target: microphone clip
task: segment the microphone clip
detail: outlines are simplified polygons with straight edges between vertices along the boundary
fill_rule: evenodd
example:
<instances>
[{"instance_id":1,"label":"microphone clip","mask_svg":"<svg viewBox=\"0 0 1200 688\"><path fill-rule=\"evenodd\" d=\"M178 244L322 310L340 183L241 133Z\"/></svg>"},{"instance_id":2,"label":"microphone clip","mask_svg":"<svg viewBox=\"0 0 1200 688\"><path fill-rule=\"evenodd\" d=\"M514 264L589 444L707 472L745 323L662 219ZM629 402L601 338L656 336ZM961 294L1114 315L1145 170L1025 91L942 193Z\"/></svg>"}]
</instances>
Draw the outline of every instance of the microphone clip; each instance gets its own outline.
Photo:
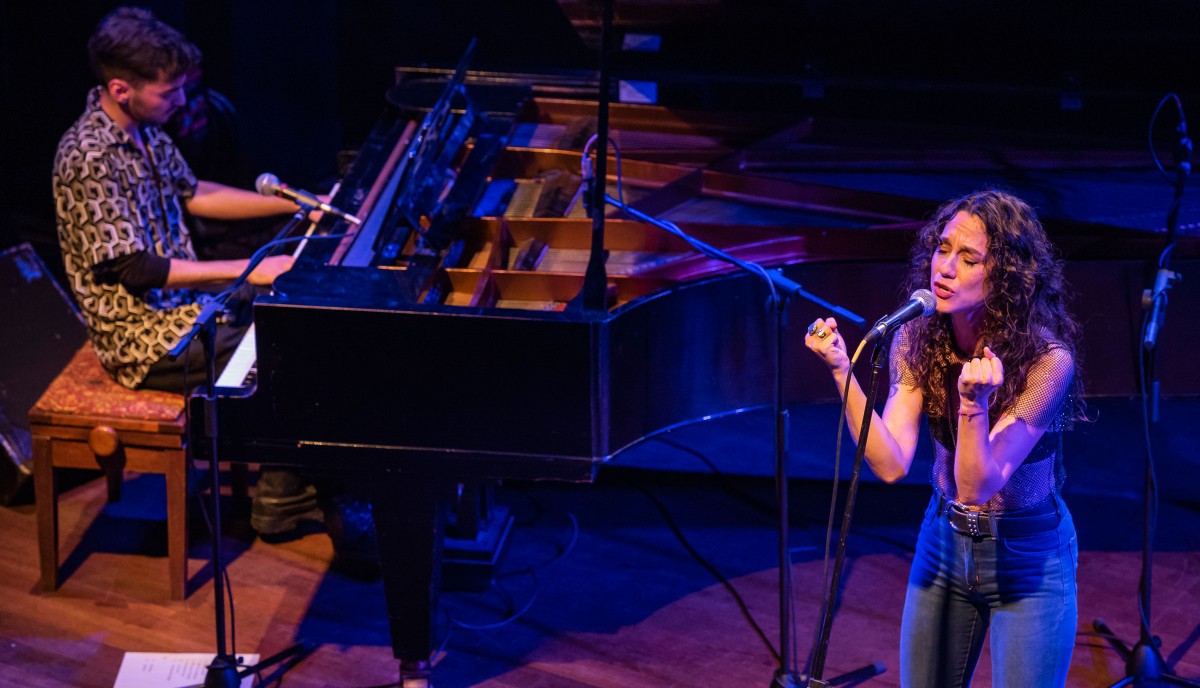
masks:
<instances>
[{"instance_id":1,"label":"microphone clip","mask_svg":"<svg viewBox=\"0 0 1200 688\"><path fill-rule=\"evenodd\" d=\"M1181 178L1185 177L1191 172L1193 153L1193 145L1188 135L1186 123L1182 118L1177 129L1178 137L1175 152L1175 161L1178 173Z\"/></svg>"},{"instance_id":2,"label":"microphone clip","mask_svg":"<svg viewBox=\"0 0 1200 688\"><path fill-rule=\"evenodd\" d=\"M594 197L595 181L594 169L593 164L586 150L581 160L581 175L582 177L581 188L582 199L586 217L593 218L595 207Z\"/></svg>"}]
</instances>

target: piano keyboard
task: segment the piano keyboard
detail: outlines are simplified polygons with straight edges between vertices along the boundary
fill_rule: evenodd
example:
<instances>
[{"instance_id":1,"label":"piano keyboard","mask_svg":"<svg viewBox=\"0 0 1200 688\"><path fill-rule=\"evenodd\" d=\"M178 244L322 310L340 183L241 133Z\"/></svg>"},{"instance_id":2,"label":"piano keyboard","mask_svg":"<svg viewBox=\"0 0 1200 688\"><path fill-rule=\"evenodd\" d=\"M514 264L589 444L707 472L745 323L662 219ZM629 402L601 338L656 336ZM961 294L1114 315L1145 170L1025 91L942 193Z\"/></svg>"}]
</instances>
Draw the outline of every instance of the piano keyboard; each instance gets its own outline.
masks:
<instances>
[{"instance_id":1,"label":"piano keyboard","mask_svg":"<svg viewBox=\"0 0 1200 688\"><path fill-rule=\"evenodd\" d=\"M238 396L246 392L253 386L255 374L256 350L255 325L251 324L242 338L228 363L216 381L217 396Z\"/></svg>"},{"instance_id":2,"label":"piano keyboard","mask_svg":"<svg viewBox=\"0 0 1200 688\"><path fill-rule=\"evenodd\" d=\"M216 381L216 393L217 397L244 396L252 391L256 380L256 368L257 356L255 326L253 322L247 329L229 361ZM299 242L292 255L297 260L306 247L308 239L316 229L317 223L309 222L305 234L305 239ZM340 181L330 190L330 196L335 195L340 187Z\"/></svg>"}]
</instances>

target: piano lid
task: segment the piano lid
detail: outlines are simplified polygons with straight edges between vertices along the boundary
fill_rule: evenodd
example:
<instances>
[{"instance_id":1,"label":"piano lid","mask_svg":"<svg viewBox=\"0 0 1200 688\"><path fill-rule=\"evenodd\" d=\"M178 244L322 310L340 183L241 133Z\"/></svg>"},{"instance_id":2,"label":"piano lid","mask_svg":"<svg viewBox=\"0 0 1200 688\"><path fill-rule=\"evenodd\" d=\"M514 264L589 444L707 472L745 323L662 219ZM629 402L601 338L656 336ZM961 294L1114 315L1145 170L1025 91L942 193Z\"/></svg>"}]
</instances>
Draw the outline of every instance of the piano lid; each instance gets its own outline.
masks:
<instances>
[{"instance_id":1,"label":"piano lid","mask_svg":"<svg viewBox=\"0 0 1200 688\"><path fill-rule=\"evenodd\" d=\"M246 407L256 410L226 426L246 440L245 449L286 462L297 445L335 462L342 448L364 447L374 463L438 456L420 469L528 476L545 469L579 477L632 443L670 427L767 403L764 290L751 278L693 252L680 240L654 227L611 216L606 233L610 305L605 318L590 323L560 312L580 288L591 226L569 202L590 113L585 102L532 98L512 117L508 142L444 251L423 255L415 230L394 256L371 255L361 266L306 259L276 282L277 294L256 303L261 385ZM742 257L778 267L828 300L867 316L891 312L913 231L946 195L943 187L967 183L956 174L913 174L915 188L898 183L897 172L861 165L866 152L834 172L805 167L813 159L827 166L835 137L820 118L798 123L760 118L744 120L623 104L613 109L615 137L627 143L620 170L626 199L675 221L691 234ZM1086 328L1084 345L1106 353L1084 356L1102 371L1089 376L1092 393L1126 393L1133 388L1134 340L1120 325L1137 320L1140 268L1161 249L1162 235L1050 215L1045 223L1066 256L1071 280L1085 287L1076 308ZM366 198L406 198L387 166L411 147L416 125L392 105L348 176L338 204L354 212ZM791 361L785 388L789 401L816 401L833 391L811 384L810 360ZM1184 373L1164 381L1164 393L1195 391L1195 376ZM1175 254L1180 260L1200 256L1196 240L1184 238ZM927 142L913 135L903 140L915 162ZM686 147L700 141L695 152L672 161L662 151ZM412 291L414 263L426 269L424 287ZM1164 341L1164 362L1190 355ZM609 193L617 195L615 158L610 163ZM800 305L793 322L821 314ZM785 166L771 151L791 151L795 157ZM1186 304L1190 292L1177 290L1172 303ZM1068 158L1058 158L1061 173L1072 173ZM855 139L847 135L838 145L850 151ZM703 147L714 143L721 153L708 156ZM655 132L671 134L659 146Z\"/></svg>"}]
</instances>

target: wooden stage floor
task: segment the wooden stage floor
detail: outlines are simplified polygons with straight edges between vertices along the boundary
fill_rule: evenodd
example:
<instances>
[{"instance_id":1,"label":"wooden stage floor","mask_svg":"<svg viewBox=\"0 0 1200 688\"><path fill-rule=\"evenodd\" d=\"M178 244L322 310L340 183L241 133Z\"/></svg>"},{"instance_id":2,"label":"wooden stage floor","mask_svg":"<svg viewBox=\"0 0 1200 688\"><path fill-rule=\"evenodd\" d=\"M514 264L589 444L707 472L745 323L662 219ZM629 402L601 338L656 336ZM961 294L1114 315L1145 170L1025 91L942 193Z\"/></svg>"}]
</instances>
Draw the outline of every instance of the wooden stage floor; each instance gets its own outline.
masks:
<instances>
[{"instance_id":1,"label":"wooden stage floor","mask_svg":"<svg viewBox=\"0 0 1200 688\"><path fill-rule=\"evenodd\" d=\"M715 687L768 686L776 664L770 646L778 642L776 547L772 482L767 478L733 474L662 472L613 466L593 485L509 483L499 493L517 519L495 588L485 593L446 593L434 685L539 688L706 686ZM33 506L0 508L0 686L112 686L125 652L206 652L214 646L213 597L206 536L196 518L192 592L185 602L168 602L161 482L147 475L129 480L122 503L105 505L103 480L89 479L63 494L60 511L66 581L57 593L39 591ZM225 554L236 603L237 650L268 655L300 641L313 651L281 677L283 686L385 686L397 682L379 582L354 579L330 570L332 546L322 531L274 546L253 538L243 515L229 514ZM877 661L887 669L861 686L897 687L899 619L912 543L929 488L919 483L889 486L866 482L860 492L842 600L833 629L825 678ZM1107 687L1125 673L1118 655L1090 631L1093 619L1103 617L1123 640L1136 638L1136 590L1140 567L1139 502L1128 488L1122 492L1091 489L1065 492L1080 530L1079 632L1068 686L1079 688ZM1161 503L1154 573L1152 628L1162 639L1162 652L1183 676L1200 678L1200 521L1195 500L1179 499L1168 488ZM798 655L807 656L819 603L829 482L801 478L793 481L793 535ZM1159 481L1178 488L1178 475L1166 456ZM986 649L974 685L991 685ZM1085 472L1075 468L1076 484L1089 485ZM525 610L514 622L498 625L515 610ZM1136 486L1136 460L1126 474Z\"/></svg>"}]
</instances>

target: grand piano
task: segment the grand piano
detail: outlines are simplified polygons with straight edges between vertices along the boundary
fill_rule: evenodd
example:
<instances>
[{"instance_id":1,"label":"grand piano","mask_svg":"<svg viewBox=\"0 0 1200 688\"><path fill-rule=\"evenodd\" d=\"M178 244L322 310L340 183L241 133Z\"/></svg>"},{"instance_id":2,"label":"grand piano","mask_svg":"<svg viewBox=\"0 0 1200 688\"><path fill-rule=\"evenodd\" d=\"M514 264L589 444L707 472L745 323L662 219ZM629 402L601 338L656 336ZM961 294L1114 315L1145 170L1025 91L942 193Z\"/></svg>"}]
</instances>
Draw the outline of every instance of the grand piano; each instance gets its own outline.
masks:
<instances>
[{"instance_id":1,"label":"grand piano","mask_svg":"<svg viewBox=\"0 0 1200 688\"><path fill-rule=\"evenodd\" d=\"M574 307L584 281L592 226L578 197L582 149L595 125L596 103L547 93L529 80L461 71L418 75L389 90L385 112L344 178L334 204L365 219L357 231L343 222L319 226L292 269L254 306L255 332L246 342L246 365L232 363L220 382L218 406L221 459L284 464L360 478L372 499L394 651L404 672L425 672L432 648L447 507L466 486L503 478L591 482L600 466L646 439L677 427L769 405L775 381L773 319L762 280L696 253L681 238L610 212L606 225L606 304L600 311ZM684 231L743 259L771 266L829 300L872 318L892 309L912 233L937 204L929 199L800 180L780 172L785 142L804 141L813 122L769 117L721 117L650 106L613 105L610 126L622 158L608 157L608 188L645 213L675 213ZM1048 222L1080 280L1096 290L1080 302L1085 310L1116 307L1125 319L1138 311L1130 295L1144 286L1142 264L1161 244L1159 236L1064 219ZM834 394L809 357L789 356L784 386L788 403L828 400ZM1131 393L1136 354L1124 331L1109 339L1101 393ZM786 340L796 342L818 308L798 302L790 309ZM1179 390L1200 389L1194 370L1168 382ZM1189 238L1175 258L1195 259L1197 244ZM204 452L203 423L196 422L192 446ZM809 151L827 164L827 149Z\"/></svg>"}]
</instances>

